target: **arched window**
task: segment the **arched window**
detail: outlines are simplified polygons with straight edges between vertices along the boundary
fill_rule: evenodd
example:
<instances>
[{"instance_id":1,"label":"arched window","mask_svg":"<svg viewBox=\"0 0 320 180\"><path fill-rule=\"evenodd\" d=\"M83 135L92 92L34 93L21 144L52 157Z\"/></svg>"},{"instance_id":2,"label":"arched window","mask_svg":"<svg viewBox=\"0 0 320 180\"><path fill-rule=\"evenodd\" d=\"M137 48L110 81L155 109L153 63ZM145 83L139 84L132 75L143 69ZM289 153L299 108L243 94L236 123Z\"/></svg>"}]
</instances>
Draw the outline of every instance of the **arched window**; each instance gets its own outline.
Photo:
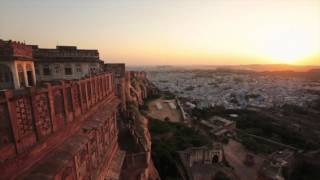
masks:
<instances>
[{"instance_id":1,"label":"arched window","mask_svg":"<svg viewBox=\"0 0 320 180\"><path fill-rule=\"evenodd\" d=\"M212 163L215 164L213 163L218 163L219 162L219 158L218 155L214 155L212 159Z\"/></svg>"}]
</instances>

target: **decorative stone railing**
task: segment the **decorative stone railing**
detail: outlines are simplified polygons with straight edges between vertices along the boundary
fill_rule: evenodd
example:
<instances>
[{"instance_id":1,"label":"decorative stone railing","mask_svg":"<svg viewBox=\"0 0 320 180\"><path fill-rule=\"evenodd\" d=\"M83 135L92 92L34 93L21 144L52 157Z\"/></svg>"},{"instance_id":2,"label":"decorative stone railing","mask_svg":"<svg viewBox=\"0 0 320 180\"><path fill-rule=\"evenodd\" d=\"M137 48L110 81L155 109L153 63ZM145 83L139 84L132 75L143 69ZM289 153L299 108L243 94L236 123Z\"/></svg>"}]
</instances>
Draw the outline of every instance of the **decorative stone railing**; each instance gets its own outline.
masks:
<instances>
[{"instance_id":1,"label":"decorative stone railing","mask_svg":"<svg viewBox=\"0 0 320 180\"><path fill-rule=\"evenodd\" d=\"M114 97L114 87L113 78L111 73L106 73L78 80L68 81L61 81L55 84L45 83L43 87L32 87L21 90L8 90L0 93L0 174L8 174L15 169L24 168L33 164L40 159L48 152L69 136L75 133L76 129L79 129L78 125L80 121L84 121L90 112L103 102L110 98Z\"/></svg>"}]
</instances>

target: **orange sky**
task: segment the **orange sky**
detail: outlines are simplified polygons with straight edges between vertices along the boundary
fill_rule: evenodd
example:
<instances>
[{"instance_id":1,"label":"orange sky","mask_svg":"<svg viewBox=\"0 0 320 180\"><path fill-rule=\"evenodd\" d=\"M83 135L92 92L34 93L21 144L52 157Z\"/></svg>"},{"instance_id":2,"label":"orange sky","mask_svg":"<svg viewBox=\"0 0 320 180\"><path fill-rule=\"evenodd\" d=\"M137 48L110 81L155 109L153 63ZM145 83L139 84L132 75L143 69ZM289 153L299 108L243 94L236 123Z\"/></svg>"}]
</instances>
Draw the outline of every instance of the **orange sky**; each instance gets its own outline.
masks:
<instances>
[{"instance_id":1,"label":"orange sky","mask_svg":"<svg viewBox=\"0 0 320 180\"><path fill-rule=\"evenodd\" d=\"M18 40L33 44L38 44L42 47L53 47L57 45L76 45L81 48L98 48L102 59L108 62L125 62L132 65L170 64L174 65L207 64L213 65L220 64L268 64L273 63L306 64L320 65L320 0L205 0L195 1L187 0L181 1L167 0L155 1L145 0L135 1L131 0L113 1L104 1L100 0L86 1L59 0L55 1L37 0L20 1L16 0L0 0L0 38Z\"/></svg>"}]
</instances>

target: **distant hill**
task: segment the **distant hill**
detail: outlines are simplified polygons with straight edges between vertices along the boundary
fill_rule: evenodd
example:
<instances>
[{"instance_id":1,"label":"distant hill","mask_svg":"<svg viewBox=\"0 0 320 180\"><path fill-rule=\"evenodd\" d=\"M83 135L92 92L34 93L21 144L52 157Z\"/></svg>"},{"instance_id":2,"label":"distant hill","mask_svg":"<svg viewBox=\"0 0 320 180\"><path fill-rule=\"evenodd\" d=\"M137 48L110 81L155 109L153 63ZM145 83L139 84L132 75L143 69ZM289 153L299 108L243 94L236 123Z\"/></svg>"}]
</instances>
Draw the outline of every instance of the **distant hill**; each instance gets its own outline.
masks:
<instances>
[{"instance_id":1,"label":"distant hill","mask_svg":"<svg viewBox=\"0 0 320 180\"><path fill-rule=\"evenodd\" d=\"M315 69L320 69L320 66L313 66L309 65L303 66L294 65L282 64L253 64L251 65L243 65L237 66L241 69L251 70L256 71L291 71L302 72L306 72Z\"/></svg>"},{"instance_id":2,"label":"distant hill","mask_svg":"<svg viewBox=\"0 0 320 180\"><path fill-rule=\"evenodd\" d=\"M260 72L271 72L284 71L303 72L307 72L311 70L318 70L320 69L320 65L318 66L313 66L309 65L303 66L294 65L282 64L253 64L249 65L229 65L215 66L216 69L223 69L240 70L244 70ZM208 67L208 69L212 69L212 67Z\"/></svg>"},{"instance_id":3,"label":"distant hill","mask_svg":"<svg viewBox=\"0 0 320 180\"><path fill-rule=\"evenodd\" d=\"M271 71L260 72L258 73L267 74L278 75L282 76L293 77L299 77L304 78L310 80L320 80L320 68L318 69L312 69L304 72L290 71L275 71L269 72Z\"/></svg>"},{"instance_id":4,"label":"distant hill","mask_svg":"<svg viewBox=\"0 0 320 180\"><path fill-rule=\"evenodd\" d=\"M194 69L201 70L211 70L222 69L227 70L225 69L234 70L247 70L251 71L264 72L268 71L272 72L277 71L286 71L303 72L307 72L311 70L315 70L316 71L320 69L320 65L298 65L278 64L250 64L248 65L187 65L181 66L167 65L151 66L147 66L143 68L142 67L144 66L140 66L139 65L140 69L155 70L175 70L177 69L182 70L180 69L190 70Z\"/></svg>"},{"instance_id":5,"label":"distant hill","mask_svg":"<svg viewBox=\"0 0 320 180\"><path fill-rule=\"evenodd\" d=\"M304 71L284 70L276 70L272 71L268 70L262 71L262 69L258 70L254 70L247 68L234 68L236 67L229 68L225 67L223 68L218 68L214 71L218 72L227 73L246 74L266 75L272 75L286 77L293 77L304 78L310 80L320 80L320 68L318 69L311 69Z\"/></svg>"}]
</instances>

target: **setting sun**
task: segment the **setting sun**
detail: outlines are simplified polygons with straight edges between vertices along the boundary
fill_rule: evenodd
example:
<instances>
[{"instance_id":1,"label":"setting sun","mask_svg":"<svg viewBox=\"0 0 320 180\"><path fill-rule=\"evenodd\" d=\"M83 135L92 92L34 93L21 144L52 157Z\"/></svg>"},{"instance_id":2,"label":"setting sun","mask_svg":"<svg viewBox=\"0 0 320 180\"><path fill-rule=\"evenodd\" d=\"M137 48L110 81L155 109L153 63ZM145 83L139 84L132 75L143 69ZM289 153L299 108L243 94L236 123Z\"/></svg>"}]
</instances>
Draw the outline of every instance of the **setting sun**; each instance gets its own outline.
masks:
<instances>
[{"instance_id":1,"label":"setting sun","mask_svg":"<svg viewBox=\"0 0 320 180\"><path fill-rule=\"evenodd\" d=\"M305 59L316 54L319 49L319 45L316 40L315 37L311 36L309 32L300 29L294 29L290 31L285 31L279 27L272 27L277 29L267 29L267 36L266 36L260 40L264 43L257 52L265 55L267 59L271 59L272 63L295 64L299 64Z\"/></svg>"},{"instance_id":2,"label":"setting sun","mask_svg":"<svg viewBox=\"0 0 320 180\"><path fill-rule=\"evenodd\" d=\"M291 0L269 1L247 0L227 1L223 0L207 1L158 1L152 2L144 0L138 3L126 0L122 2L98 2L80 1L76 3L61 0L53 3L29 1L22 2L8 1L0 6L0 18L1 30L0 37L11 39L20 39L29 43L37 43L42 47L52 47L65 44L76 44L82 48L98 48L102 59L107 62L124 62L128 64L155 65L163 64L176 65L199 64L203 65L260 64L293 64L297 65L320 64L320 0ZM45 26L42 26L42 22L51 22ZM11 17L11 21L3 17ZM36 12L35 6L39 7Z\"/></svg>"}]
</instances>

